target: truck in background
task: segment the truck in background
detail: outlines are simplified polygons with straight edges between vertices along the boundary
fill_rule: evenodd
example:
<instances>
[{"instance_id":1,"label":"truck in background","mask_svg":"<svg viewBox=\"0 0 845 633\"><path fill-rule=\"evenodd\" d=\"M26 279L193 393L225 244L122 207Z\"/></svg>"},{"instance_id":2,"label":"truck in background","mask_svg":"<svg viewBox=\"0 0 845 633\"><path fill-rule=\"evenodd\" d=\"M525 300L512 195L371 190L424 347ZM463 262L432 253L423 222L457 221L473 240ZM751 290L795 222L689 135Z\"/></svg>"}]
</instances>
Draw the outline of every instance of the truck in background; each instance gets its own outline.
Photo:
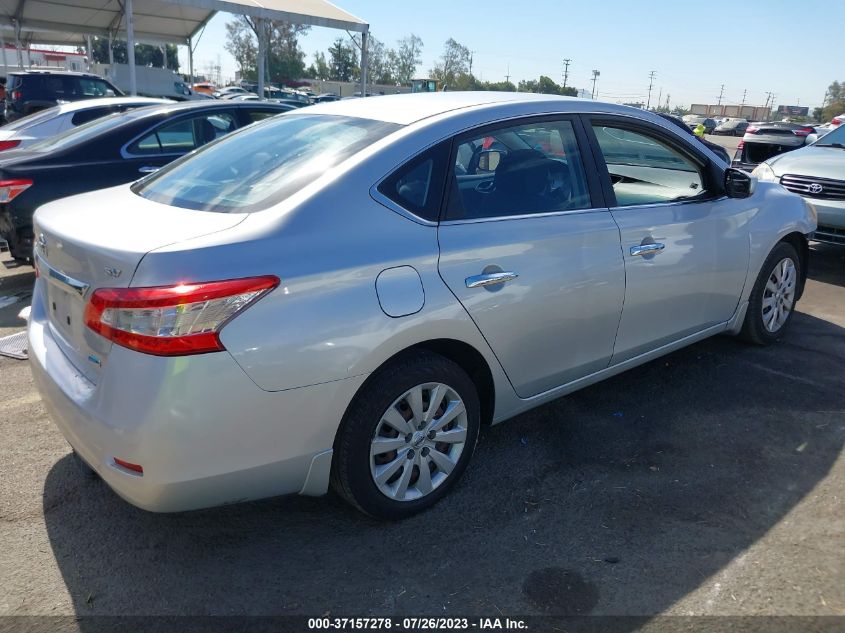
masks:
<instances>
[{"instance_id":1,"label":"truck in background","mask_svg":"<svg viewBox=\"0 0 845 633\"><path fill-rule=\"evenodd\" d=\"M193 91L179 74L169 69L143 66L136 66L136 93L141 96L164 98L183 101L185 100L206 99L211 97ZM126 94L130 94L129 77L129 66L125 64L92 64L91 71L107 79Z\"/></svg>"}]
</instances>

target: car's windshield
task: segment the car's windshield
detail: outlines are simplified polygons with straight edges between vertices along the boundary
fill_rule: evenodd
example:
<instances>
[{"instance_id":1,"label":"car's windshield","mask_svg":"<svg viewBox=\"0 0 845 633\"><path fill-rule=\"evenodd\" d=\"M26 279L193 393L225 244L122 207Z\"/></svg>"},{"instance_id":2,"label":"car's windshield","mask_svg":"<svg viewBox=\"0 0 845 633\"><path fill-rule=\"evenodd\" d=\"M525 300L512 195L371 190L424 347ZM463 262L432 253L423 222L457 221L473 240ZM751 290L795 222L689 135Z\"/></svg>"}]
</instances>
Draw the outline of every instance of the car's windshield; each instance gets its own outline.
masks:
<instances>
[{"instance_id":1,"label":"car's windshield","mask_svg":"<svg viewBox=\"0 0 845 633\"><path fill-rule=\"evenodd\" d=\"M109 129L119 126L126 120L126 113L115 113L81 125L54 136L33 144L27 149L37 152L57 152L90 139Z\"/></svg>"},{"instance_id":2,"label":"car's windshield","mask_svg":"<svg viewBox=\"0 0 845 633\"><path fill-rule=\"evenodd\" d=\"M397 124L339 116L313 115L285 115L251 126L182 160L177 161L149 178L136 184L132 190L142 197L169 205L196 210L223 212L249 212L262 210L288 197L348 158L399 128Z\"/></svg>"},{"instance_id":3,"label":"car's windshield","mask_svg":"<svg viewBox=\"0 0 845 633\"><path fill-rule=\"evenodd\" d=\"M0 130L5 131L19 131L27 129L40 124L53 118L59 114L60 107L56 106L38 112L2 126Z\"/></svg>"},{"instance_id":4,"label":"car's windshield","mask_svg":"<svg viewBox=\"0 0 845 633\"><path fill-rule=\"evenodd\" d=\"M837 144L845 144L845 125L842 125L837 128L820 137L818 141L815 144L819 146L823 146Z\"/></svg>"}]
</instances>

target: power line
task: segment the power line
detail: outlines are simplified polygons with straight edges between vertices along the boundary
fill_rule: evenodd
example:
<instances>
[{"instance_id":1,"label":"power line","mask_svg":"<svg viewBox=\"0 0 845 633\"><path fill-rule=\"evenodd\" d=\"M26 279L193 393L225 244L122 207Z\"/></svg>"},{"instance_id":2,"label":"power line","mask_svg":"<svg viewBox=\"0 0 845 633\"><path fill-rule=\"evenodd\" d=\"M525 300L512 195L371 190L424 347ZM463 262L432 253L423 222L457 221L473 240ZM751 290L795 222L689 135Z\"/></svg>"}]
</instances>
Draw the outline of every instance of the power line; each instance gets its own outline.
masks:
<instances>
[{"instance_id":1,"label":"power line","mask_svg":"<svg viewBox=\"0 0 845 633\"><path fill-rule=\"evenodd\" d=\"M652 90L654 76L655 78L656 71L652 70L651 72L650 70L649 77L650 81L648 89L648 97L646 107L646 109L649 109L650 103L650 98Z\"/></svg>"},{"instance_id":2,"label":"power line","mask_svg":"<svg viewBox=\"0 0 845 633\"><path fill-rule=\"evenodd\" d=\"M563 59L564 66L563 85L564 89L567 85L567 82L569 73L568 70L570 64L572 60L568 58Z\"/></svg>"}]
</instances>

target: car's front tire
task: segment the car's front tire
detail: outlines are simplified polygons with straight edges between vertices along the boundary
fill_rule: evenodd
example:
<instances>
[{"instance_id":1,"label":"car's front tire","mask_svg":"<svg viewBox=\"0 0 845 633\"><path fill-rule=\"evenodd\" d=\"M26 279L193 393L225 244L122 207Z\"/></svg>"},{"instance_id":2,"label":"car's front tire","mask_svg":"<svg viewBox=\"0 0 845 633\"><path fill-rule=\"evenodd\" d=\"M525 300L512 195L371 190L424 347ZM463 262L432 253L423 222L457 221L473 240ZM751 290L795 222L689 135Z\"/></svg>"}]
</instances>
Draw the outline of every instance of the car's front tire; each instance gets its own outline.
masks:
<instances>
[{"instance_id":1,"label":"car's front tire","mask_svg":"<svg viewBox=\"0 0 845 633\"><path fill-rule=\"evenodd\" d=\"M749 304L740 336L747 341L761 345L768 345L776 341L783 335L792 319L797 300L801 276L801 261L794 247L789 243L781 242L771 252L764 262L749 298Z\"/></svg>"},{"instance_id":2,"label":"car's front tire","mask_svg":"<svg viewBox=\"0 0 845 633\"><path fill-rule=\"evenodd\" d=\"M451 490L464 472L476 445L480 426L480 406L476 387L465 371L451 360L428 351L419 351L399 357L378 371L356 396L345 416L336 439L332 475L332 486L339 495L363 512L378 518L392 520L404 518L431 507Z\"/></svg>"}]
</instances>

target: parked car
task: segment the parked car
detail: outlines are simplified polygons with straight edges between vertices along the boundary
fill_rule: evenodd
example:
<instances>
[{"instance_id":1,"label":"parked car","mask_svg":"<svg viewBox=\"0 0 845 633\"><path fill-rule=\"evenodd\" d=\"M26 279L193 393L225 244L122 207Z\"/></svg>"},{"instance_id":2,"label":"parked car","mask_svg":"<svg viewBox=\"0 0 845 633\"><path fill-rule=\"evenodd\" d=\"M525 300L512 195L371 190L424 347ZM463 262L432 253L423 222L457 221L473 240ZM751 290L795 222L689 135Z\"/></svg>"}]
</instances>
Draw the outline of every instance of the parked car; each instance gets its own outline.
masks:
<instances>
[{"instance_id":1,"label":"parked car","mask_svg":"<svg viewBox=\"0 0 845 633\"><path fill-rule=\"evenodd\" d=\"M225 100L242 99L245 97L254 97L257 99L257 94L249 92L239 92L234 91L226 93L220 94L217 98L220 100Z\"/></svg>"},{"instance_id":2,"label":"parked car","mask_svg":"<svg viewBox=\"0 0 845 633\"><path fill-rule=\"evenodd\" d=\"M173 103L169 100L140 97L113 97L71 102L43 110L0 127L0 151L25 148L31 144L107 115L146 106Z\"/></svg>"},{"instance_id":3,"label":"parked car","mask_svg":"<svg viewBox=\"0 0 845 633\"><path fill-rule=\"evenodd\" d=\"M326 93L324 94L318 95L310 98L312 103L320 103L336 101L341 99L341 97L333 93Z\"/></svg>"},{"instance_id":4,"label":"parked car","mask_svg":"<svg viewBox=\"0 0 845 633\"><path fill-rule=\"evenodd\" d=\"M738 145L732 163L735 168L750 171L760 163L774 156L797 149L816 140L818 136L814 127L802 124L779 122L749 123L742 140Z\"/></svg>"},{"instance_id":5,"label":"parked car","mask_svg":"<svg viewBox=\"0 0 845 633\"><path fill-rule=\"evenodd\" d=\"M372 516L393 519L419 512L445 496L465 471L483 424L494 423L709 336L729 332L764 345L784 335L805 282L808 235L816 229L814 217L801 197L716 162L703 146L652 113L623 106L527 93L449 92L387 96L320 104L243 129L138 182L45 204L35 215L38 269L27 339L34 379L51 416L80 457L128 502L153 511L177 511L288 493L320 495L331 485L347 500Z\"/></svg>"},{"instance_id":6,"label":"parked car","mask_svg":"<svg viewBox=\"0 0 845 633\"><path fill-rule=\"evenodd\" d=\"M718 135L740 136L744 134L749 124L747 120L738 118L729 118L722 122L713 130L713 134Z\"/></svg>"},{"instance_id":7,"label":"parked car","mask_svg":"<svg viewBox=\"0 0 845 633\"><path fill-rule=\"evenodd\" d=\"M693 133L692 129L687 126L682 119L676 116L664 113L657 113L660 117L676 126L677 128L682 130L687 134L695 138L707 147L724 161L725 165L729 165L731 161L730 157L727 151L721 146L705 139L696 137Z\"/></svg>"},{"instance_id":8,"label":"parked car","mask_svg":"<svg viewBox=\"0 0 845 633\"><path fill-rule=\"evenodd\" d=\"M205 94L211 96L213 96L216 91L216 87L212 83L208 82L201 82L192 84L192 88L195 93Z\"/></svg>"},{"instance_id":9,"label":"parked car","mask_svg":"<svg viewBox=\"0 0 845 633\"><path fill-rule=\"evenodd\" d=\"M228 86L221 89L213 93L213 96L217 98L221 98L225 95L234 94L247 94L250 92L239 86Z\"/></svg>"},{"instance_id":10,"label":"parked car","mask_svg":"<svg viewBox=\"0 0 845 633\"><path fill-rule=\"evenodd\" d=\"M288 107L276 104L199 101L143 108L104 117L34 144L23 150L11 150L0 153L0 235L9 242L11 253L17 260L31 259L33 241L32 218L35 209L46 202L74 194L134 181L198 147L262 118L287 111Z\"/></svg>"},{"instance_id":11,"label":"parked car","mask_svg":"<svg viewBox=\"0 0 845 633\"><path fill-rule=\"evenodd\" d=\"M818 227L813 237L818 241L845 244L845 126L840 126L810 145L769 159L757 166L752 173L761 181L778 182L787 189L804 197L815 210L818 216Z\"/></svg>"},{"instance_id":12,"label":"parked car","mask_svg":"<svg viewBox=\"0 0 845 633\"><path fill-rule=\"evenodd\" d=\"M717 125L716 121L713 119L708 117L693 115L684 115L683 120L692 131L700 124L704 125L706 134L712 134Z\"/></svg>"},{"instance_id":13,"label":"parked car","mask_svg":"<svg viewBox=\"0 0 845 633\"><path fill-rule=\"evenodd\" d=\"M5 117L10 122L44 109L52 107L61 103L93 98L123 96L122 92L111 83L94 74L65 71L12 71L7 74L7 87Z\"/></svg>"}]
</instances>

